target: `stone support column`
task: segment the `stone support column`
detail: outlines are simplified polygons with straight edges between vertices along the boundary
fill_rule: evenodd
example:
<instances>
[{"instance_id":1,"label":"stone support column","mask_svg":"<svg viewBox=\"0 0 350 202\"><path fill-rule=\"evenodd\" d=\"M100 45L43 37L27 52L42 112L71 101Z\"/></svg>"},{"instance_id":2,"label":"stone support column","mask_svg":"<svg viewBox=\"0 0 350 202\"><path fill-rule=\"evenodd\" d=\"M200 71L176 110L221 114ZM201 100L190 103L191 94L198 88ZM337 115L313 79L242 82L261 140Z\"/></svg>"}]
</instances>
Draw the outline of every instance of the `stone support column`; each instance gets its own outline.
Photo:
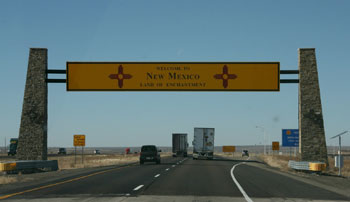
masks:
<instances>
[{"instance_id":1,"label":"stone support column","mask_svg":"<svg viewBox=\"0 0 350 202\"><path fill-rule=\"evenodd\" d=\"M328 164L327 151L325 137L324 124L321 101L316 60L315 49L313 48L302 48L298 50L299 60L299 152L303 161L322 161Z\"/></svg>"},{"instance_id":2,"label":"stone support column","mask_svg":"<svg viewBox=\"0 0 350 202\"><path fill-rule=\"evenodd\" d=\"M47 139L48 105L48 90L46 81L47 75L46 73L47 69L47 49L39 48L30 48L27 75L24 95L22 113L20 126L18 147L17 154L17 160L47 160Z\"/></svg>"}]
</instances>

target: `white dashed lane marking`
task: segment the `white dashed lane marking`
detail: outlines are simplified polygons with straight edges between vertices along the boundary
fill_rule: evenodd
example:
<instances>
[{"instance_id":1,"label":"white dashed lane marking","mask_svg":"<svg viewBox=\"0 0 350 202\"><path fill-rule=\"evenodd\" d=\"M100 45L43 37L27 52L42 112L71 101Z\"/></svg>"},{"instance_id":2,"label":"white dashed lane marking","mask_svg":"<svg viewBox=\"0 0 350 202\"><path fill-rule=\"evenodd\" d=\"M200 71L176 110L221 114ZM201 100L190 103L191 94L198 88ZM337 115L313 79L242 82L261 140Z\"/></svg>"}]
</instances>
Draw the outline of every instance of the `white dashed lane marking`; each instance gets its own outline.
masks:
<instances>
[{"instance_id":1,"label":"white dashed lane marking","mask_svg":"<svg viewBox=\"0 0 350 202\"><path fill-rule=\"evenodd\" d=\"M156 178L160 176L160 174L158 174L154 176Z\"/></svg>"},{"instance_id":2,"label":"white dashed lane marking","mask_svg":"<svg viewBox=\"0 0 350 202\"><path fill-rule=\"evenodd\" d=\"M144 185L140 185L135 188L132 190L136 191L142 188Z\"/></svg>"},{"instance_id":3,"label":"white dashed lane marking","mask_svg":"<svg viewBox=\"0 0 350 202\"><path fill-rule=\"evenodd\" d=\"M164 170L168 171L170 169L168 168Z\"/></svg>"}]
</instances>

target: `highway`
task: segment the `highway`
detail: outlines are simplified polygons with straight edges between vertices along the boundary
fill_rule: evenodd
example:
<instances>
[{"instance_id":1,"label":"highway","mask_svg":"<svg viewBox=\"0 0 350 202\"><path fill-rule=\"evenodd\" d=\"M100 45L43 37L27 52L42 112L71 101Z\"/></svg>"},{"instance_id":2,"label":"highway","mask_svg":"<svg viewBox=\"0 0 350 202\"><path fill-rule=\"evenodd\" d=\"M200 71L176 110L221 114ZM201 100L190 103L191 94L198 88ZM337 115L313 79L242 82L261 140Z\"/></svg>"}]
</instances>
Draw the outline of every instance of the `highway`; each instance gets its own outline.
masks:
<instances>
[{"instance_id":1,"label":"highway","mask_svg":"<svg viewBox=\"0 0 350 202\"><path fill-rule=\"evenodd\" d=\"M190 157L185 158L181 157L171 158L162 158L162 163L158 165L151 163L147 163L144 165L132 165L124 167L116 167L94 172L80 176L74 176L57 181L42 184L38 183L36 186L24 187L4 192L0 190L0 199L15 201L23 201L23 199L38 201L70 201L74 200L99 201L233 201L276 201L295 200L299 201L320 200L334 201L337 200L350 201L345 196L302 182L292 178L251 165L252 163L248 161L238 161L221 159L217 157L213 160L194 160Z\"/></svg>"}]
</instances>

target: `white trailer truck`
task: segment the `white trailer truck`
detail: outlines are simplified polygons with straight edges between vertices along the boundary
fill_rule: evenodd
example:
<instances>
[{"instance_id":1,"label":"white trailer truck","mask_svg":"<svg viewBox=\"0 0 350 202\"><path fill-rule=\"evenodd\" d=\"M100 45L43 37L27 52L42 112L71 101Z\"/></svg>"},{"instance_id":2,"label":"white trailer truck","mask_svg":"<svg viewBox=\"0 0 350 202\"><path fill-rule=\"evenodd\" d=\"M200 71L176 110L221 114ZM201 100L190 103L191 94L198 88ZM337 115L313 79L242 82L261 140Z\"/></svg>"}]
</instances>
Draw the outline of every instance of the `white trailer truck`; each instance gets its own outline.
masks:
<instances>
[{"instance_id":1,"label":"white trailer truck","mask_svg":"<svg viewBox=\"0 0 350 202\"><path fill-rule=\"evenodd\" d=\"M179 156L183 156L186 157L187 155L188 142L187 139L187 134L174 133L173 135L172 133L172 149L173 157Z\"/></svg>"},{"instance_id":2,"label":"white trailer truck","mask_svg":"<svg viewBox=\"0 0 350 202\"><path fill-rule=\"evenodd\" d=\"M192 143L193 145L193 159L197 159L201 158L208 159L213 159L214 151L214 139L215 129L213 128L194 128L194 138Z\"/></svg>"}]
</instances>

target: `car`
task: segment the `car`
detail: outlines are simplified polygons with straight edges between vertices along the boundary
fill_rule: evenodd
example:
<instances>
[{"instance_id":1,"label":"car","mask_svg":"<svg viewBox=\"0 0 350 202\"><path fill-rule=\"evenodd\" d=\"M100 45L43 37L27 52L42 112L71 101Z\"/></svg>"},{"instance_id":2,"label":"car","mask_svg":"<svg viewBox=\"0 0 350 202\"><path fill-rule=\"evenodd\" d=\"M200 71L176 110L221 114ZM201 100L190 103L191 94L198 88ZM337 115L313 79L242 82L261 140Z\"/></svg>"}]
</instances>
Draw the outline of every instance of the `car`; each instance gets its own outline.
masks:
<instances>
[{"instance_id":1,"label":"car","mask_svg":"<svg viewBox=\"0 0 350 202\"><path fill-rule=\"evenodd\" d=\"M159 149L154 145L144 145L141 147L140 160L140 164L144 164L144 162L155 162L156 164L160 164L161 160L160 154L161 150L157 150Z\"/></svg>"},{"instance_id":2,"label":"car","mask_svg":"<svg viewBox=\"0 0 350 202\"><path fill-rule=\"evenodd\" d=\"M242 153L242 157L245 156L249 157L249 155L248 150L243 150Z\"/></svg>"},{"instance_id":3,"label":"car","mask_svg":"<svg viewBox=\"0 0 350 202\"><path fill-rule=\"evenodd\" d=\"M66 148L59 148L58 151L59 156L60 154L65 155L67 154Z\"/></svg>"},{"instance_id":4,"label":"car","mask_svg":"<svg viewBox=\"0 0 350 202\"><path fill-rule=\"evenodd\" d=\"M94 154L101 154L100 150L94 150Z\"/></svg>"}]
</instances>

